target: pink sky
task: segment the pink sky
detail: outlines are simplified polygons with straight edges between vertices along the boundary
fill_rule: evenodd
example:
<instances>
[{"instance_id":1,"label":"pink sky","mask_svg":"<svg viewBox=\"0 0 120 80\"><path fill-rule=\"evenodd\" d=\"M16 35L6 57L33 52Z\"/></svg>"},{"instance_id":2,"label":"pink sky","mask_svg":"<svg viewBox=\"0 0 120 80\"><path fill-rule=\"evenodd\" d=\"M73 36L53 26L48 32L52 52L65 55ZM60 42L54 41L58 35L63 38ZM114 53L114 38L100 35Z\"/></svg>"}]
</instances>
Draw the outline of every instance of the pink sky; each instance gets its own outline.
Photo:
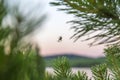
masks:
<instances>
[{"instance_id":1,"label":"pink sky","mask_svg":"<svg viewBox=\"0 0 120 80\"><path fill-rule=\"evenodd\" d=\"M57 54L62 53L73 53L81 55L89 56L94 57L103 56L104 54L103 55L103 50L104 46L103 45L90 47L87 45L91 42L89 41L85 42L81 42L82 39L81 39L74 43L73 40L68 39L73 35L73 31L69 29L71 25L66 23L68 21L73 19L73 16L65 14L64 12L56 11L58 9L55 7L50 7L49 4L46 3L46 12L48 15L48 17L46 21L39 32L39 34L35 37L38 39L36 39L39 44L40 44L41 50L41 54L44 56ZM63 41L59 43L57 41L59 36L62 36L63 37ZM49 3L49 0L48 1Z\"/></svg>"}]
</instances>

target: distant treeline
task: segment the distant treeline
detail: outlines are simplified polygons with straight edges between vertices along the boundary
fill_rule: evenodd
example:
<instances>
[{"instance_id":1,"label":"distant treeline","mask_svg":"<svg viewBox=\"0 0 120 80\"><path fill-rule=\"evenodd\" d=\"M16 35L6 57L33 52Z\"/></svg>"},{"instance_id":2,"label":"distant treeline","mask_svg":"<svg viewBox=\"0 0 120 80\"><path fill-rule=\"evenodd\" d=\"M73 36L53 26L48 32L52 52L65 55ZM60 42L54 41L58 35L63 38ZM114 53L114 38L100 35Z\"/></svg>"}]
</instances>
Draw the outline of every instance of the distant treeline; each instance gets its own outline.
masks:
<instances>
[{"instance_id":1,"label":"distant treeline","mask_svg":"<svg viewBox=\"0 0 120 80\"><path fill-rule=\"evenodd\" d=\"M52 56L44 57L46 64L46 66L51 67L51 66L53 63L54 59L57 59L59 57L63 57L63 56L68 58L71 66L74 67L89 67L97 65L105 62L105 57L94 58L82 56L76 55L70 55L72 54L68 55L69 54L65 55L58 55Z\"/></svg>"}]
</instances>

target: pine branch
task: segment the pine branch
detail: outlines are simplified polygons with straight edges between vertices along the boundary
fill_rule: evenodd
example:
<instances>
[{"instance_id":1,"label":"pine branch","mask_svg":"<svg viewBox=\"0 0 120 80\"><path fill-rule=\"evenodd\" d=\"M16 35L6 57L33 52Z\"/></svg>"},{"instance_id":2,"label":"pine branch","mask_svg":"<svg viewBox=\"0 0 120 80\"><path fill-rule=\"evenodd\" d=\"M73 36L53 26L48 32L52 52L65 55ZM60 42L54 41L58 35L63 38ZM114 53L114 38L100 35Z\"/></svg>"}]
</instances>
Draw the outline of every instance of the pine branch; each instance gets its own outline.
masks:
<instances>
[{"instance_id":1,"label":"pine branch","mask_svg":"<svg viewBox=\"0 0 120 80\"><path fill-rule=\"evenodd\" d=\"M97 65L93 67L92 66L92 71L94 80L113 80L111 79L110 79L110 75L108 74L107 65L105 64L99 64L101 65Z\"/></svg>"},{"instance_id":2,"label":"pine branch","mask_svg":"<svg viewBox=\"0 0 120 80\"><path fill-rule=\"evenodd\" d=\"M57 6L62 6L62 8L58 9L62 11L64 11L68 14L73 14L75 17L75 19L69 22L73 23L74 28L73 28L75 31L75 33L72 38L75 38L73 39L77 40L83 36L90 35L91 35L91 32L94 33L95 36L93 37L88 37L87 41L88 40L93 38L98 41L97 42L97 43L95 42L97 41L93 42L95 44L113 43L119 44L118 43L120 42L120 38L116 38L120 36L119 33L120 35L120 23L119 25L120 21L119 19L120 15L119 11L120 7L119 8L120 3L119 0L115 1L116 0L101 0L103 1L95 0L57 0L53 2L51 2L52 5ZM95 34L99 31L103 31L103 33L99 34ZM113 40L111 36L114 36L116 39ZM107 34L103 36L102 36L103 34ZM77 27L77 32L76 30ZM85 34L82 34L83 33ZM107 40L104 40L105 39Z\"/></svg>"},{"instance_id":3,"label":"pine branch","mask_svg":"<svg viewBox=\"0 0 120 80\"><path fill-rule=\"evenodd\" d=\"M61 58L59 58L54 61L53 67L55 71L53 72L56 74L56 78L59 80L69 80L71 75L71 70L70 65L67 59L68 58L63 57Z\"/></svg>"},{"instance_id":4,"label":"pine branch","mask_svg":"<svg viewBox=\"0 0 120 80\"><path fill-rule=\"evenodd\" d=\"M113 76L115 80L119 80L120 78L119 74L120 76L120 46L118 45L111 45L113 46L109 46L106 50L105 48L105 54L107 59L108 67L112 72L113 74Z\"/></svg>"}]
</instances>

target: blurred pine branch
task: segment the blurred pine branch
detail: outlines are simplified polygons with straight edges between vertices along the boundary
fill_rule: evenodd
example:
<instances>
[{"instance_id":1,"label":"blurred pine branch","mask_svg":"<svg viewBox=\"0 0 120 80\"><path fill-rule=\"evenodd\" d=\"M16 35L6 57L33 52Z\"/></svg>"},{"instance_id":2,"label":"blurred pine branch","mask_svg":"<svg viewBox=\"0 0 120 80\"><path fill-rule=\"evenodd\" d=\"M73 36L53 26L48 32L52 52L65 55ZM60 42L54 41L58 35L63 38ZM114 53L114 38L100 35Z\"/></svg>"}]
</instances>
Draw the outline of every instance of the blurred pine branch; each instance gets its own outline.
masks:
<instances>
[{"instance_id":1,"label":"blurred pine branch","mask_svg":"<svg viewBox=\"0 0 120 80\"><path fill-rule=\"evenodd\" d=\"M40 17L37 19L36 20L32 19L28 21L29 20L24 21L23 16L19 16L21 15L19 13L15 15L13 14L16 19L14 19L18 21L18 22L15 26L13 29L11 25L9 25L6 27L4 27L1 23L5 20L3 19L8 13L9 15L9 10L7 10L7 8L4 4L4 0L1 0L0 5L0 80L43 80L44 76L45 69L44 62L42 58L39 54L37 50L33 49L31 44L29 43L25 43L24 39L23 41L22 39L27 36L27 35L32 33L38 26L43 21L44 17ZM23 26L23 22L26 22L24 25L26 26ZM22 33L20 28L20 27L22 28ZM29 16L28 16L25 18L29 18ZM28 25L30 25L30 26L28 29ZM25 32L24 30L25 27ZM14 11L12 12L14 13ZM7 25L7 22L6 23Z\"/></svg>"}]
</instances>

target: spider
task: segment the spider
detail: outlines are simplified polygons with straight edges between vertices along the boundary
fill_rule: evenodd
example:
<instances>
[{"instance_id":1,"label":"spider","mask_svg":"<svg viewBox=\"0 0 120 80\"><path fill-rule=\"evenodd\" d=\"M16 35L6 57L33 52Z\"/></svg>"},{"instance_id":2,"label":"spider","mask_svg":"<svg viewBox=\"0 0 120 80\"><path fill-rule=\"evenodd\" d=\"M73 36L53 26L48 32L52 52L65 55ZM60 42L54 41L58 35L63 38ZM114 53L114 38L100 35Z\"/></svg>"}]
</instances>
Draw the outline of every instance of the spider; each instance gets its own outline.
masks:
<instances>
[{"instance_id":1,"label":"spider","mask_svg":"<svg viewBox=\"0 0 120 80\"><path fill-rule=\"evenodd\" d=\"M59 36L58 41L59 42L63 41L62 40L62 36Z\"/></svg>"}]
</instances>

